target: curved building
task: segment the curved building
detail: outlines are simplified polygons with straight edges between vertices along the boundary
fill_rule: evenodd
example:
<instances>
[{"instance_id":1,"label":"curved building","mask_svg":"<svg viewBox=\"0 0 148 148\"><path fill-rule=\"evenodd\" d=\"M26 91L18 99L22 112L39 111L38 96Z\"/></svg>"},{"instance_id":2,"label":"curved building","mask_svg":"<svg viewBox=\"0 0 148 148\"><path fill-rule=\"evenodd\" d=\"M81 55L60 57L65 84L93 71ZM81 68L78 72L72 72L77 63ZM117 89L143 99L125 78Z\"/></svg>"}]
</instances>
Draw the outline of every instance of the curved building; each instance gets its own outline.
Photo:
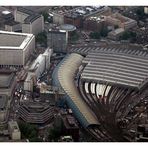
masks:
<instances>
[{"instance_id":1,"label":"curved building","mask_svg":"<svg viewBox=\"0 0 148 148\"><path fill-rule=\"evenodd\" d=\"M90 134L94 135L98 141L135 141L132 137L129 129L134 129L136 124L137 127L142 118L140 109L143 108L142 113L146 116L148 102L147 100L148 92L147 88L148 84L148 76L147 74L148 70L147 66L148 62L148 52L144 50L137 49L133 49L109 47L97 47L91 48L83 47L77 47L76 51L73 52L79 52L86 56L84 57L75 53L69 54L63 59L53 73L54 81L53 81L55 85L61 86L66 93L65 97L69 106L73 111L78 120L85 129L89 130ZM138 112L136 109L140 108Z\"/></svg>"},{"instance_id":2,"label":"curved building","mask_svg":"<svg viewBox=\"0 0 148 148\"><path fill-rule=\"evenodd\" d=\"M80 95L78 90L74 83L74 80L75 74L82 62L83 58L81 55L76 54L72 54L67 56L66 56L57 68L54 73L54 84L60 85L64 90L66 93L66 99L69 106L73 111L76 117L79 121L85 128L89 126L90 125L99 125L99 123L97 120L97 119L93 113L83 100Z\"/></svg>"}]
</instances>

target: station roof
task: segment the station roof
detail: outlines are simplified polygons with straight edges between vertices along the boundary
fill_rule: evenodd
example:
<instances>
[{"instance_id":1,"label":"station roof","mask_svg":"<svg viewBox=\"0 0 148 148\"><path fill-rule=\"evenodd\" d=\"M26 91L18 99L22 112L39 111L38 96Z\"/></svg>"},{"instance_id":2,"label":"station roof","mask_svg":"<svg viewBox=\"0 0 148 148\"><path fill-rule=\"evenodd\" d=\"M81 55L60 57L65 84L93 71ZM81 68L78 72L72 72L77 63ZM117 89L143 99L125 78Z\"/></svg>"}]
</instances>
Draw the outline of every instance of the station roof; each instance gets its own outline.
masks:
<instances>
[{"instance_id":1,"label":"station roof","mask_svg":"<svg viewBox=\"0 0 148 148\"><path fill-rule=\"evenodd\" d=\"M74 77L75 73L81 64L83 57L81 55L73 53L74 54L70 54L64 62L63 62L59 68L58 73L58 79L61 85L61 86L64 90L71 100L69 101L72 101L78 109L79 111L87 121L90 124L98 124L98 122L94 115L90 109L86 104L81 97L77 88L74 83Z\"/></svg>"},{"instance_id":2,"label":"station roof","mask_svg":"<svg viewBox=\"0 0 148 148\"><path fill-rule=\"evenodd\" d=\"M122 50L118 48L103 48L99 47L97 50L93 50L88 53L86 57L83 61L82 63L87 65L86 66L82 74L82 79L86 81L93 81L101 83L105 83L114 85L118 85L122 86L131 87L138 89L141 89L147 83L148 77L148 54L146 51L142 50L134 50L128 49Z\"/></svg>"}]
</instances>

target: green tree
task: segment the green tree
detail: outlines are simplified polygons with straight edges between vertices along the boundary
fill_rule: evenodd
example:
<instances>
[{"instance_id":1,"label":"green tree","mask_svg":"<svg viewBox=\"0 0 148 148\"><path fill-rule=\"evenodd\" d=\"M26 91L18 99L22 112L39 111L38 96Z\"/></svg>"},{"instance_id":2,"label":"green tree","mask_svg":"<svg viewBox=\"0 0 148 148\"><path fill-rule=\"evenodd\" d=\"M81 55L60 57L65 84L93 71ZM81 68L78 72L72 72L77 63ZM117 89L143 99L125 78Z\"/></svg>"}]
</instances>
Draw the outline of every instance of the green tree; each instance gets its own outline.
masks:
<instances>
[{"instance_id":1,"label":"green tree","mask_svg":"<svg viewBox=\"0 0 148 148\"><path fill-rule=\"evenodd\" d=\"M38 137L38 130L37 126L32 124L21 122L19 122L19 127L21 132L22 138L30 139L28 140L34 142L37 140L39 140Z\"/></svg>"},{"instance_id":2,"label":"green tree","mask_svg":"<svg viewBox=\"0 0 148 148\"><path fill-rule=\"evenodd\" d=\"M49 133L48 137L49 141L53 141L52 140L56 142L57 142L61 135L61 131L58 129L52 128L50 129L49 129L48 133Z\"/></svg>"},{"instance_id":3,"label":"green tree","mask_svg":"<svg viewBox=\"0 0 148 148\"><path fill-rule=\"evenodd\" d=\"M126 40L130 39L131 40L135 40L136 38L136 32L128 31L126 31L122 34L121 38L122 40Z\"/></svg>"},{"instance_id":4,"label":"green tree","mask_svg":"<svg viewBox=\"0 0 148 148\"><path fill-rule=\"evenodd\" d=\"M48 21L48 16L50 15L46 12L42 12L42 14L44 18L44 22Z\"/></svg>"},{"instance_id":5,"label":"green tree","mask_svg":"<svg viewBox=\"0 0 148 148\"><path fill-rule=\"evenodd\" d=\"M100 35L103 37L106 37L108 33L108 31L107 27L105 27L100 31Z\"/></svg>"},{"instance_id":6,"label":"green tree","mask_svg":"<svg viewBox=\"0 0 148 148\"><path fill-rule=\"evenodd\" d=\"M47 46L47 35L45 31L40 33L36 36L36 42L40 44L43 44Z\"/></svg>"},{"instance_id":7,"label":"green tree","mask_svg":"<svg viewBox=\"0 0 148 148\"><path fill-rule=\"evenodd\" d=\"M100 39L100 33L98 32L92 32L89 34L90 38L95 39Z\"/></svg>"},{"instance_id":8,"label":"green tree","mask_svg":"<svg viewBox=\"0 0 148 148\"><path fill-rule=\"evenodd\" d=\"M73 41L77 41L79 38L79 34L75 31L71 33L71 35L70 40Z\"/></svg>"}]
</instances>

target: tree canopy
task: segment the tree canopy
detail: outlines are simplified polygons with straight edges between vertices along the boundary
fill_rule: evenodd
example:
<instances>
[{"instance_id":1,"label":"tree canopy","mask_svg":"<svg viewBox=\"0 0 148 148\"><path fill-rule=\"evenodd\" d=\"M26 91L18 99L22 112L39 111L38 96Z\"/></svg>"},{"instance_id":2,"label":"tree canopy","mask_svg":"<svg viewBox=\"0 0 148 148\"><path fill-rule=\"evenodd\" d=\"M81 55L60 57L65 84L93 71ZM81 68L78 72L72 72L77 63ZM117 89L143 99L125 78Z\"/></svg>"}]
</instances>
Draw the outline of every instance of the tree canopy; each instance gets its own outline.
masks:
<instances>
[{"instance_id":1,"label":"tree canopy","mask_svg":"<svg viewBox=\"0 0 148 148\"><path fill-rule=\"evenodd\" d=\"M45 31L40 33L36 36L36 41L37 43L47 45L47 35Z\"/></svg>"},{"instance_id":2,"label":"tree canopy","mask_svg":"<svg viewBox=\"0 0 148 148\"><path fill-rule=\"evenodd\" d=\"M21 135L23 139L26 138L24 139L29 139L30 142L40 142L43 140L39 138L38 137L38 130L37 126L32 124L21 122L19 122L19 126L21 133Z\"/></svg>"}]
</instances>

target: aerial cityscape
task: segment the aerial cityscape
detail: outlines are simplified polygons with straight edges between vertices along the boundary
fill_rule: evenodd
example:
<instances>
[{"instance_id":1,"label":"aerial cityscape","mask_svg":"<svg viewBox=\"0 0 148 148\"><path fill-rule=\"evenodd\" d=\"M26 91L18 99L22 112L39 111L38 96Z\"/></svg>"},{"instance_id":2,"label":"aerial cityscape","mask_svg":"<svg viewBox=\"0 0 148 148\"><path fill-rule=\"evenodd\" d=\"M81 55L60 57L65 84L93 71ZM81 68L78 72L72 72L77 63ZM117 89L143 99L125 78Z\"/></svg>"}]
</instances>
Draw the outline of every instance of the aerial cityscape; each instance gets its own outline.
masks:
<instances>
[{"instance_id":1,"label":"aerial cityscape","mask_svg":"<svg viewBox=\"0 0 148 148\"><path fill-rule=\"evenodd\" d=\"M148 6L0 6L0 142L148 142L148 44Z\"/></svg>"}]
</instances>

